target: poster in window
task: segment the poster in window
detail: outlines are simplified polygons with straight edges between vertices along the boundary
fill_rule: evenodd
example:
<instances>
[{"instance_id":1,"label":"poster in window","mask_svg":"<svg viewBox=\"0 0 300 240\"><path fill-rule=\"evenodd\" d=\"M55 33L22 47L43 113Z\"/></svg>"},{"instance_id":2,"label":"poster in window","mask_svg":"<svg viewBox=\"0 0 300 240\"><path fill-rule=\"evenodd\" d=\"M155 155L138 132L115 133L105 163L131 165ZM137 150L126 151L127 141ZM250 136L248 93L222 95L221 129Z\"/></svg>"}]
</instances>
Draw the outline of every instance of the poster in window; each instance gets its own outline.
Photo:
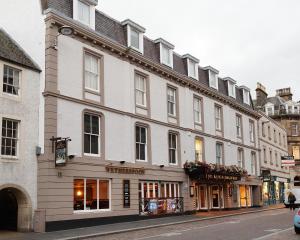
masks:
<instances>
[{"instance_id":1,"label":"poster in window","mask_svg":"<svg viewBox=\"0 0 300 240\"><path fill-rule=\"evenodd\" d=\"M130 180L124 180L123 183L123 204L124 208L130 208Z\"/></svg>"}]
</instances>

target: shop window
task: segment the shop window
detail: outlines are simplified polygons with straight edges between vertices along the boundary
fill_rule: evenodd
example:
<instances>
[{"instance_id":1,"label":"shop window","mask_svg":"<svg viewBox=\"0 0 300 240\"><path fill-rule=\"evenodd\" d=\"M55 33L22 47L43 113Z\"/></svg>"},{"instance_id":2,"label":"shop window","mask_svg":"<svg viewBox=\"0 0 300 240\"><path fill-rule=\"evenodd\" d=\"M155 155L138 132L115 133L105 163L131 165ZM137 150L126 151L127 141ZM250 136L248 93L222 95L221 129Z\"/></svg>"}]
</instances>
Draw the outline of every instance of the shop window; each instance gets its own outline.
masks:
<instances>
[{"instance_id":1,"label":"shop window","mask_svg":"<svg viewBox=\"0 0 300 240\"><path fill-rule=\"evenodd\" d=\"M75 179L74 182L74 211L81 211L102 210L106 210L110 209L109 189L110 187L109 180L87 179Z\"/></svg>"}]
</instances>

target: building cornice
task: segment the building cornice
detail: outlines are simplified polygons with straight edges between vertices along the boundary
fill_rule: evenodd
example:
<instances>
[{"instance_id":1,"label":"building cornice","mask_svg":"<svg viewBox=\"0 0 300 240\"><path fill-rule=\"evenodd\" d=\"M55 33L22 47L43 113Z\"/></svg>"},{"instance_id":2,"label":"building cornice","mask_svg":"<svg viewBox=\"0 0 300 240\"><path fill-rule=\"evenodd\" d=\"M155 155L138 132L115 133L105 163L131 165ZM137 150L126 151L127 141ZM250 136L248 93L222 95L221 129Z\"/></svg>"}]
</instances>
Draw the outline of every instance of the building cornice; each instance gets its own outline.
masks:
<instances>
[{"instance_id":1,"label":"building cornice","mask_svg":"<svg viewBox=\"0 0 300 240\"><path fill-rule=\"evenodd\" d=\"M52 9L48 9L45 13L46 15L45 22L49 22L53 25L60 27L64 25L71 26L74 30L74 37L78 37L90 42L93 46L98 47L130 62L140 66L142 68L146 69L151 72L162 77L163 77L180 85L185 86L206 96L228 105L235 109L256 119L261 118L257 111L248 108L238 103L229 97L221 94L215 90L211 89L203 84L190 79L189 77L182 74L176 72L168 67L161 65L163 64L156 63L145 57L141 54L106 37L98 33L93 30L78 23L74 20L65 16L63 16L56 11Z\"/></svg>"}]
</instances>

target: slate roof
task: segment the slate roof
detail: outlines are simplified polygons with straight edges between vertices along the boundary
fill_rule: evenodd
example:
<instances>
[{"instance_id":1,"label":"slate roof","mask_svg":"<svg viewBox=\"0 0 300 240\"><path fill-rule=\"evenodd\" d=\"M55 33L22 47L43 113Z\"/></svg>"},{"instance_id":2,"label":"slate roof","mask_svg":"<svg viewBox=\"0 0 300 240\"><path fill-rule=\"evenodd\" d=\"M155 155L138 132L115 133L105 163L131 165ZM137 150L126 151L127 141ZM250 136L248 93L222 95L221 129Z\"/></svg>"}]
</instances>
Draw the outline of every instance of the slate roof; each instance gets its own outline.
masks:
<instances>
[{"instance_id":1,"label":"slate roof","mask_svg":"<svg viewBox=\"0 0 300 240\"><path fill-rule=\"evenodd\" d=\"M38 66L14 40L9 36L7 32L4 31L4 29L0 28L0 58L6 61L31 69L35 71L41 72L40 68Z\"/></svg>"},{"instance_id":2,"label":"slate roof","mask_svg":"<svg viewBox=\"0 0 300 240\"><path fill-rule=\"evenodd\" d=\"M127 46L127 42L126 29L119 21L114 19L102 12L96 9L95 18L95 31L116 42L122 45ZM42 0L47 2L44 9L51 8L61 13L70 18L73 18L73 13L72 4L73 0ZM160 63L159 52L159 45L152 40L145 36L144 37L144 56L156 63ZM185 59L180 55L174 52L173 55L173 70L178 73L185 75L187 75L187 64ZM199 82L205 86L209 86L208 74L208 70L205 70L199 67ZM251 100L251 106L243 103L243 94L242 89L236 87L236 101L246 107L253 109L253 105ZM224 95L228 96L228 83L219 77L219 92Z\"/></svg>"}]
</instances>

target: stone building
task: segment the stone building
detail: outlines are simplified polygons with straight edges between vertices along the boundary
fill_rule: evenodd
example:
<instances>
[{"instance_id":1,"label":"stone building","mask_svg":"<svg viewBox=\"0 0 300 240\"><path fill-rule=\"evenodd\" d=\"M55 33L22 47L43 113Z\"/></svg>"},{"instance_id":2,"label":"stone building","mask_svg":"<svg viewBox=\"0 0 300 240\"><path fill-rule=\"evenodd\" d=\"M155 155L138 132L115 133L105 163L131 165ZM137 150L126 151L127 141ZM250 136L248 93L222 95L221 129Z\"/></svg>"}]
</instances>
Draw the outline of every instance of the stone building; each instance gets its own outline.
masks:
<instances>
[{"instance_id":1,"label":"stone building","mask_svg":"<svg viewBox=\"0 0 300 240\"><path fill-rule=\"evenodd\" d=\"M0 28L0 130L1 147L0 150L0 229L5 229L23 231L29 231L33 229L33 218L34 212L37 208L37 159L36 154L39 153L38 142L38 121L40 74L40 69L20 46L4 30Z\"/></svg>"},{"instance_id":2,"label":"stone building","mask_svg":"<svg viewBox=\"0 0 300 240\"><path fill-rule=\"evenodd\" d=\"M117 221L142 219L149 215L176 213L186 211L261 206L261 182L259 178L258 141L257 121L260 116L253 107L249 88L237 85L235 80L229 77L220 79L219 71L212 67L201 67L197 58L189 54L180 55L174 51L175 46L164 39L151 40L145 36L146 29L138 24L128 19L120 22L95 9L98 2L93 0L78 0L68 1L49 0L42 3L45 16L46 32L46 62L44 99L45 103L44 134L45 150L38 160L39 167L38 178L38 197L39 219L45 219L37 228L48 231L57 229L78 227L88 224L99 224L109 221ZM194 169L201 171L209 168L209 173L198 175L194 178L188 173Z\"/></svg>"},{"instance_id":3,"label":"stone building","mask_svg":"<svg viewBox=\"0 0 300 240\"><path fill-rule=\"evenodd\" d=\"M276 91L276 95L272 97L268 97L268 94L265 88L262 84L258 84L256 91L257 96L256 103L256 108L264 112L265 115L274 120L282 126L286 131L287 135L287 139L282 139L283 142L287 141L288 155L294 157L296 165L294 168L291 168L291 185L295 184L294 183L294 179L299 171L298 166L300 159L300 133L299 129L300 125L300 102L293 99L293 95L291 89L289 88L280 89Z\"/></svg>"}]
</instances>

